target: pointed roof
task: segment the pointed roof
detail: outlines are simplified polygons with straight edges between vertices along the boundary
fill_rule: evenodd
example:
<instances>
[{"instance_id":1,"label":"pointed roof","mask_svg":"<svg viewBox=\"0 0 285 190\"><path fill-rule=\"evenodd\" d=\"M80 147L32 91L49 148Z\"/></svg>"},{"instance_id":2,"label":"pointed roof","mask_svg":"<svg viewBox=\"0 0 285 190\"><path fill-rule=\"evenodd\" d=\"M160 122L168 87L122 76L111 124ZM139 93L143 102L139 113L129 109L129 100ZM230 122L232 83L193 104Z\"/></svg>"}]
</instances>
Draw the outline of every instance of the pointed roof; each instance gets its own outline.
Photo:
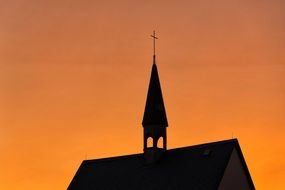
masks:
<instances>
[{"instance_id":1,"label":"pointed roof","mask_svg":"<svg viewBox=\"0 0 285 190\"><path fill-rule=\"evenodd\" d=\"M157 68L155 61L155 56L154 54L153 60L153 64L152 68L150 81L148 91L143 120L142 122L143 126L148 125L162 125L167 127L168 123L165 109L163 99L160 83Z\"/></svg>"}]
</instances>

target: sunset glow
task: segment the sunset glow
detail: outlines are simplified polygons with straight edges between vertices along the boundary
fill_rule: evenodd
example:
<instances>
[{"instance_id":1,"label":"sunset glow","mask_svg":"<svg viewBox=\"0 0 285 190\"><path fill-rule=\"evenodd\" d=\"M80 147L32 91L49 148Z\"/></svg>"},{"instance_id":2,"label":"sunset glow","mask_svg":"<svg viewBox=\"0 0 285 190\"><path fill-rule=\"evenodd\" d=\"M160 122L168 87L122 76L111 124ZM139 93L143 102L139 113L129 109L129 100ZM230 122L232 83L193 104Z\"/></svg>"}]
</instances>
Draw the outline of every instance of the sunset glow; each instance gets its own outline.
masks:
<instances>
[{"instance_id":1,"label":"sunset glow","mask_svg":"<svg viewBox=\"0 0 285 190\"><path fill-rule=\"evenodd\" d=\"M158 38L157 42L157 63L169 125L168 129L168 148L181 147L233 138L238 138L249 169L257 190L284 190L285 164L285 148L284 144L285 124L285 0L231 1L226 0L176 1L161 0L157 1L75 0L68 1L60 0L10 0L0 2L0 190L65 190L83 160L137 153L142 153L143 130L141 125L152 63L152 30L156 30Z\"/></svg>"}]
</instances>

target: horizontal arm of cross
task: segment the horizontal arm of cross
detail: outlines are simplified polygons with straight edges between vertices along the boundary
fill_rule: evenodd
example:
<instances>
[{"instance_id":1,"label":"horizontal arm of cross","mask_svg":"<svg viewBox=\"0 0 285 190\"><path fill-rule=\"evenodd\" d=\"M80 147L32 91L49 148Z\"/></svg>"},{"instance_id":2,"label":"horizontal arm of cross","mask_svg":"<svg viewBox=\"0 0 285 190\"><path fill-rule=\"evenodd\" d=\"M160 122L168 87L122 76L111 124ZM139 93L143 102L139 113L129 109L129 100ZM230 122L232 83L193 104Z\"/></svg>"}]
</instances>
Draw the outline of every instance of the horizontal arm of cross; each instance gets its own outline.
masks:
<instances>
[{"instance_id":1,"label":"horizontal arm of cross","mask_svg":"<svg viewBox=\"0 0 285 190\"><path fill-rule=\"evenodd\" d=\"M154 39L158 39L156 36L152 35L150 36L154 38Z\"/></svg>"}]
</instances>

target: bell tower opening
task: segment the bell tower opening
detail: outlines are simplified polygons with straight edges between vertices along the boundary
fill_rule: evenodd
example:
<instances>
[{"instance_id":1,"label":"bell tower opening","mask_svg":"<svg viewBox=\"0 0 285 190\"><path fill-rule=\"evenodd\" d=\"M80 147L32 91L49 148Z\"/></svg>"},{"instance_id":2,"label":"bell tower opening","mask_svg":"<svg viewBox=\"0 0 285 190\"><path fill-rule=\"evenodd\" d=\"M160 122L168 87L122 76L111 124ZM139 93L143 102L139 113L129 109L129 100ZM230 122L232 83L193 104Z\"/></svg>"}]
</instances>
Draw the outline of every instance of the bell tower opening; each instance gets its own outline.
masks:
<instances>
[{"instance_id":1,"label":"bell tower opening","mask_svg":"<svg viewBox=\"0 0 285 190\"><path fill-rule=\"evenodd\" d=\"M149 148L154 147L154 142L152 137L148 137L147 140L147 144L146 148Z\"/></svg>"},{"instance_id":2,"label":"bell tower opening","mask_svg":"<svg viewBox=\"0 0 285 190\"><path fill-rule=\"evenodd\" d=\"M159 148L163 148L163 141L164 141L163 137L160 137L157 142L157 147Z\"/></svg>"}]
</instances>

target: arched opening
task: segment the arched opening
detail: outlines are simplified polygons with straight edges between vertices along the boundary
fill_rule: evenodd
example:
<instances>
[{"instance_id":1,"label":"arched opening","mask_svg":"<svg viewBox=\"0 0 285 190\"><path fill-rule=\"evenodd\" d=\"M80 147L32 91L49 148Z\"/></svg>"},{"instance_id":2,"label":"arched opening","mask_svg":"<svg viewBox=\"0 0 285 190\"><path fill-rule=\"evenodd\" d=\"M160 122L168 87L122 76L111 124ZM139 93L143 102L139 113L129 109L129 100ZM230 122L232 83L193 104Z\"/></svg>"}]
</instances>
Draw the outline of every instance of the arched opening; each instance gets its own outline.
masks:
<instances>
[{"instance_id":1,"label":"arched opening","mask_svg":"<svg viewBox=\"0 0 285 190\"><path fill-rule=\"evenodd\" d=\"M152 137L148 137L147 140L147 148L153 147L153 138Z\"/></svg>"},{"instance_id":2,"label":"arched opening","mask_svg":"<svg viewBox=\"0 0 285 190\"><path fill-rule=\"evenodd\" d=\"M163 148L163 137L161 137L158 139L157 146L159 148Z\"/></svg>"}]
</instances>

